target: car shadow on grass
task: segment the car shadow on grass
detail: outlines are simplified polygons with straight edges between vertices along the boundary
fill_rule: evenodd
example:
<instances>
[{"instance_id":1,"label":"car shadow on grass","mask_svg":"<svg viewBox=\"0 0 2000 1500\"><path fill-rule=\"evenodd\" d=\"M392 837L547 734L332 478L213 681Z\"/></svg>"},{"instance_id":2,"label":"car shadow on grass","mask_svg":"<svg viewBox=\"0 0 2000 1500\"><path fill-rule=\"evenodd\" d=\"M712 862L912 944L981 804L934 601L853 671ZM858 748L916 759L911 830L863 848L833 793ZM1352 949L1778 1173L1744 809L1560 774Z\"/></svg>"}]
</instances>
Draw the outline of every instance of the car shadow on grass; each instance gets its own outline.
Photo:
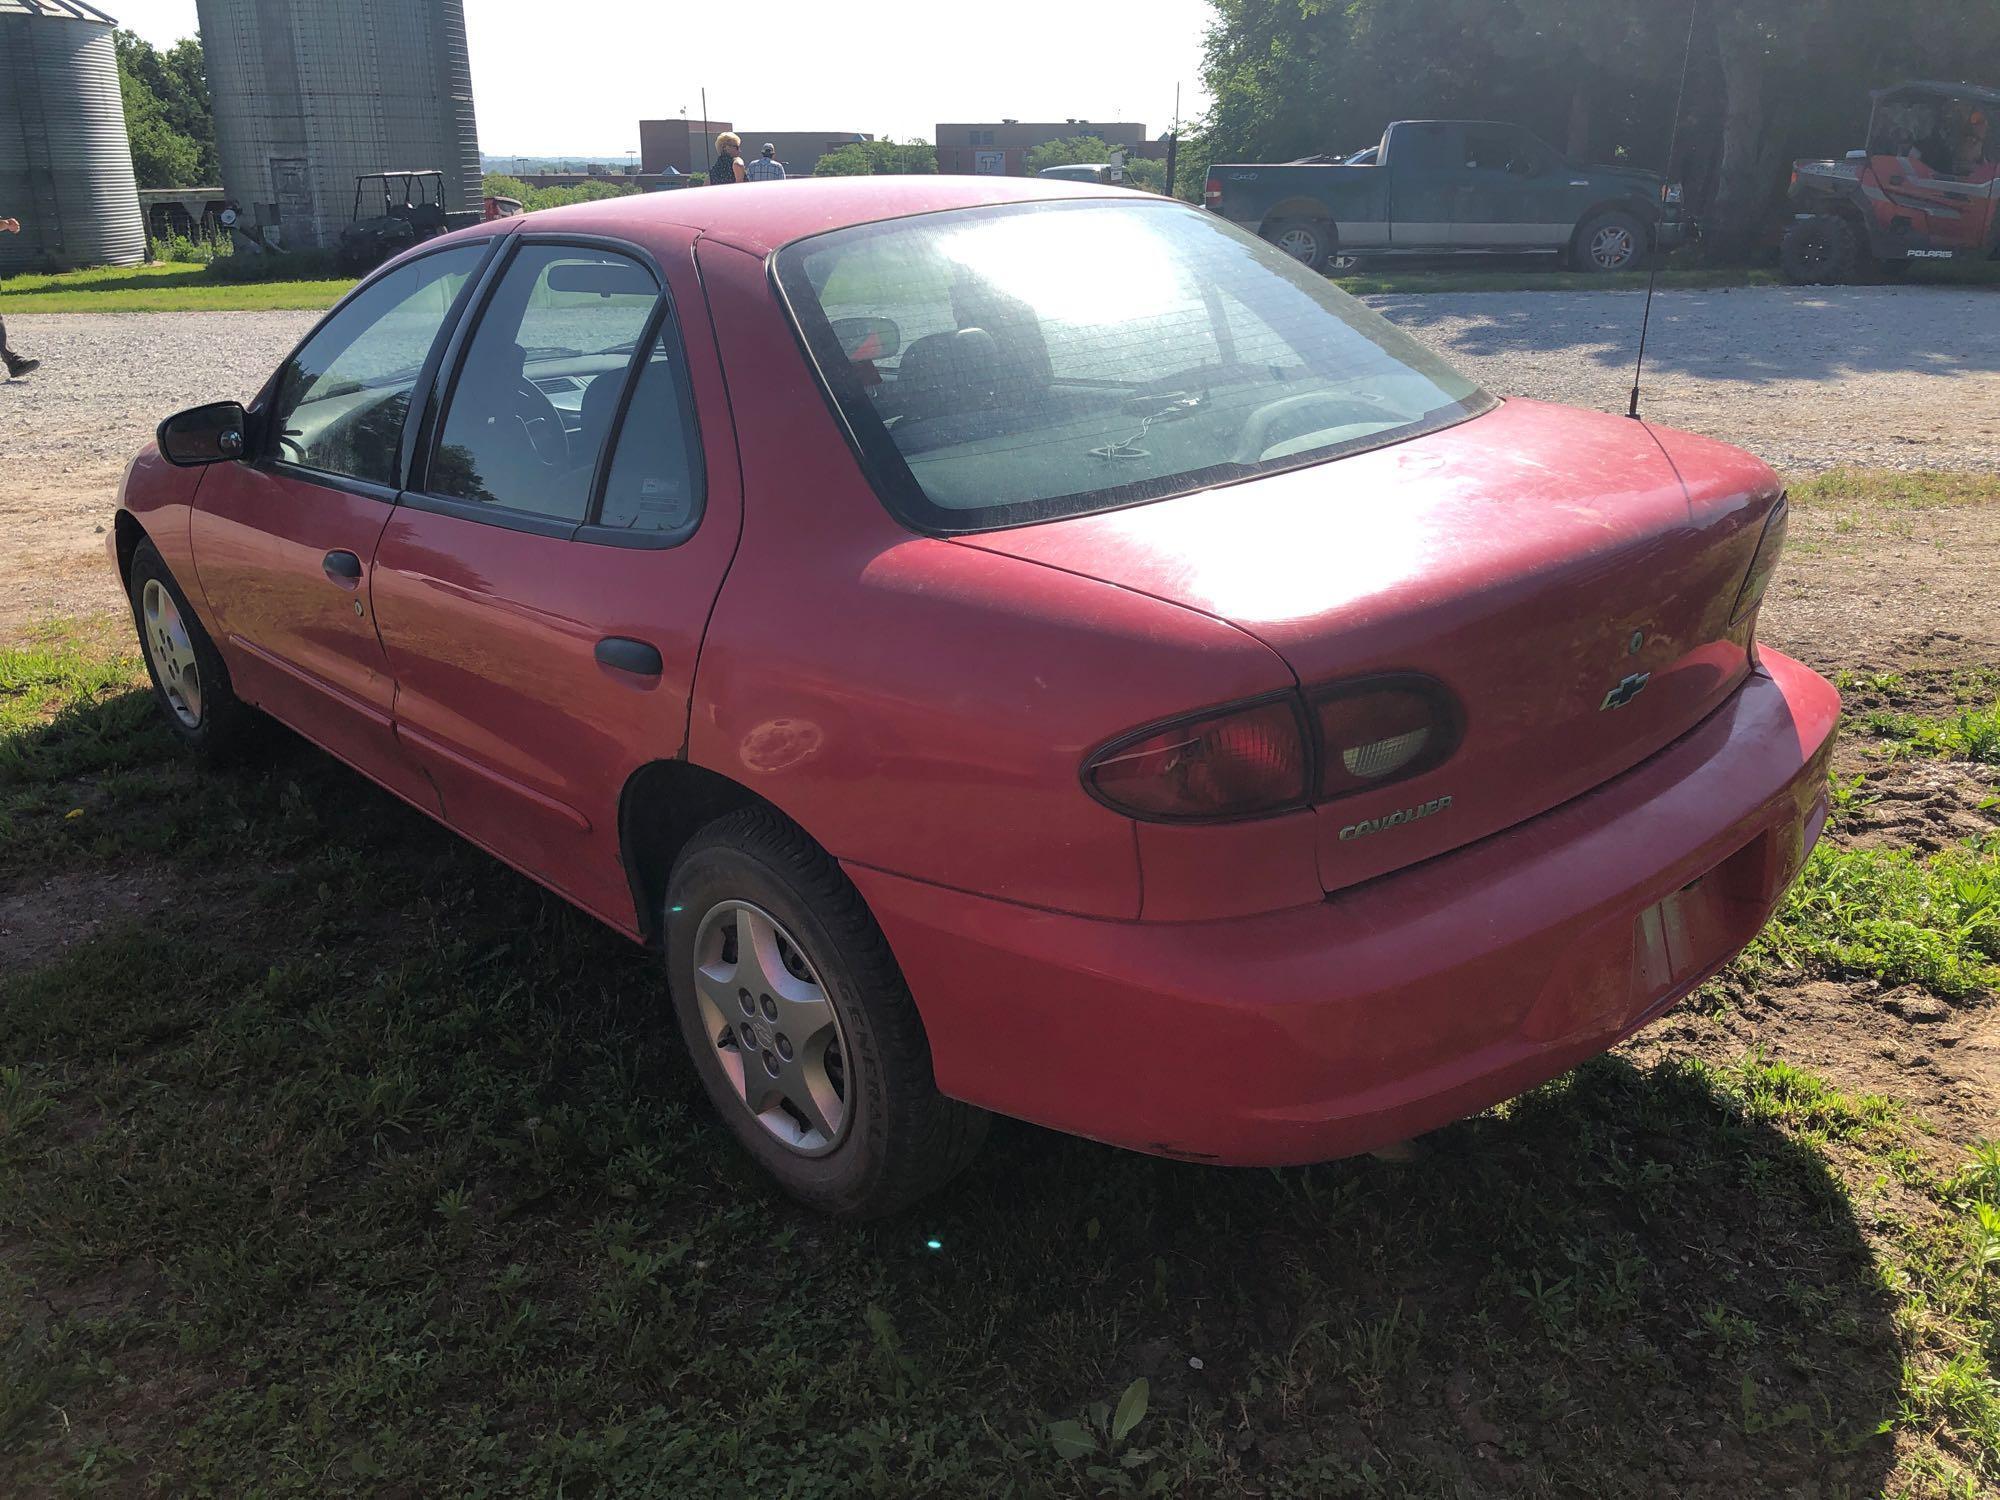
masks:
<instances>
[{"instance_id":1,"label":"car shadow on grass","mask_svg":"<svg viewBox=\"0 0 2000 1500\"><path fill-rule=\"evenodd\" d=\"M706 1107L665 1009L655 961L310 749L284 739L252 766L194 777L114 696L52 725L0 803L40 870L111 871L140 854L181 878L173 910L105 930L0 987L0 1261L15 1312L0 1315L0 1368L27 1397L0 1406L0 1489L106 1473L182 1487L450 1490L724 1492L765 1481L806 1493L1108 1493L1128 1484L1178 1493L1869 1494L1883 1490L1902 1377L1893 1299L1835 1164L1868 1144L1760 1117L1723 1069L1602 1059L1492 1115L1425 1138L1414 1161L1236 1172L1145 1158L1005 1121L966 1177L898 1219L852 1227L803 1214L752 1173ZM1144 1377L1147 1414L1115 1443L1103 1412Z\"/></svg>"}]
</instances>

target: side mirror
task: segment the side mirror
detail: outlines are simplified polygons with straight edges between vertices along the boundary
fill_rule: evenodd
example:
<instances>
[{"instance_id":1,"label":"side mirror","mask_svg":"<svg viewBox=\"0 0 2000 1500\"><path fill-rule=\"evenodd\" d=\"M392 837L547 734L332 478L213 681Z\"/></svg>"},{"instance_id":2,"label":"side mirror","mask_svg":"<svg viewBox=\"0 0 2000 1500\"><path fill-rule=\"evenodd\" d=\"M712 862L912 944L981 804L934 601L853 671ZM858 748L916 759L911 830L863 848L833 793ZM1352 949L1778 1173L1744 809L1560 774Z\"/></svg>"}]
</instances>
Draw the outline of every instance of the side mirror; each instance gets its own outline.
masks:
<instances>
[{"instance_id":1,"label":"side mirror","mask_svg":"<svg viewBox=\"0 0 2000 1500\"><path fill-rule=\"evenodd\" d=\"M180 466L197 466L239 459L245 455L247 418L243 406L236 402L220 402L189 409L169 417L159 424L155 437L160 452L170 463Z\"/></svg>"}]
</instances>

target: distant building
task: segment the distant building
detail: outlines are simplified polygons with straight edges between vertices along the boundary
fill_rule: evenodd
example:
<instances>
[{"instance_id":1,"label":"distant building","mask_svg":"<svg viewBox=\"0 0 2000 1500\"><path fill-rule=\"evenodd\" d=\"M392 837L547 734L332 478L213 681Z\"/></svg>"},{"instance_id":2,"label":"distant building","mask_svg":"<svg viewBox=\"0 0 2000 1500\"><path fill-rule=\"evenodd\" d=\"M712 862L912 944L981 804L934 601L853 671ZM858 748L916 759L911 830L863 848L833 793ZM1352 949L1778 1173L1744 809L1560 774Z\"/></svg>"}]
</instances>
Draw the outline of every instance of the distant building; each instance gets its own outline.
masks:
<instances>
[{"instance_id":1,"label":"distant building","mask_svg":"<svg viewBox=\"0 0 2000 1500\"><path fill-rule=\"evenodd\" d=\"M679 172L706 172L713 160L715 136L732 129L742 137L745 158L757 156L766 142L774 144L776 157L792 176L810 175L820 158L840 146L873 139L873 135L847 131L762 131L736 126L725 120L673 119L639 120L641 169L644 174L660 174L670 167Z\"/></svg>"},{"instance_id":2,"label":"distant building","mask_svg":"<svg viewBox=\"0 0 2000 1500\"><path fill-rule=\"evenodd\" d=\"M1023 122L1016 120L976 123L941 123L936 126L935 146L940 174L1025 175L1027 154L1036 147L1058 140L1091 135L1106 142L1106 153L1121 146L1129 156L1164 156L1164 146L1148 142L1144 124L1131 122L1106 123L1072 118L1062 122Z\"/></svg>"}]
</instances>

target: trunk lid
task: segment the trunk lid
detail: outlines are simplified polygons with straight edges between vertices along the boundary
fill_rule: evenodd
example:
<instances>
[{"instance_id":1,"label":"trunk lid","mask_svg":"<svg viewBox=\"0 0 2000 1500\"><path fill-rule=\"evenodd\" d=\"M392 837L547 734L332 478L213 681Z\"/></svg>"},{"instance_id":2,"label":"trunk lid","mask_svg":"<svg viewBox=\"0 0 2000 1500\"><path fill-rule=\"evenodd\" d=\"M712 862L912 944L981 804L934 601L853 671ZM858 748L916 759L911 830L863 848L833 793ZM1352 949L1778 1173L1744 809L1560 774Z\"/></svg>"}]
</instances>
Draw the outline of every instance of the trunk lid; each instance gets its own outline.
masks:
<instances>
[{"instance_id":1,"label":"trunk lid","mask_svg":"<svg viewBox=\"0 0 2000 1500\"><path fill-rule=\"evenodd\" d=\"M1319 465L1142 506L957 539L1160 598L1230 621L1278 652L1307 690L1363 675L1415 671L1441 680L1461 705L1464 735L1455 755L1425 774L1320 804L1315 811L1322 883L1329 891L1435 855L1535 816L1625 771L1690 729L1728 697L1747 675L1750 625L1728 619L1779 487L1767 467L1736 450L1675 434L1661 436L1636 421L1518 400L1443 432Z\"/></svg>"}]
</instances>

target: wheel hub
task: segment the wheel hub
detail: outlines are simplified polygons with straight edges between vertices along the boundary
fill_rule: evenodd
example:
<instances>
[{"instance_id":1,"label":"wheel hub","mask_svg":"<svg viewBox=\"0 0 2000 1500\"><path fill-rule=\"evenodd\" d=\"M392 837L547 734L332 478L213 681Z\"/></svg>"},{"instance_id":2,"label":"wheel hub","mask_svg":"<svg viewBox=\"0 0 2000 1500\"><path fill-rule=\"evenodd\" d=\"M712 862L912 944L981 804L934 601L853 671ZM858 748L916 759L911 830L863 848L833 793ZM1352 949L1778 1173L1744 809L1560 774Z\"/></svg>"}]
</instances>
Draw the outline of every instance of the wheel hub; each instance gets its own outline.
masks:
<instances>
[{"instance_id":1,"label":"wheel hub","mask_svg":"<svg viewBox=\"0 0 2000 1500\"><path fill-rule=\"evenodd\" d=\"M1628 263L1633 257L1636 249L1632 234L1622 227L1613 225L1599 229L1592 239L1590 253L1596 264L1607 269L1617 269Z\"/></svg>"},{"instance_id":2,"label":"wheel hub","mask_svg":"<svg viewBox=\"0 0 2000 1500\"><path fill-rule=\"evenodd\" d=\"M736 1097L773 1139L803 1156L822 1156L839 1145L849 1126L845 1037L836 1011L801 945L767 911L745 902L727 900L704 915L695 940L694 989L704 1033Z\"/></svg>"},{"instance_id":3,"label":"wheel hub","mask_svg":"<svg viewBox=\"0 0 2000 1500\"><path fill-rule=\"evenodd\" d=\"M179 722L189 730L200 727L203 701L200 676L189 632L170 593L158 579L148 579L141 595L142 634L147 655L166 703Z\"/></svg>"}]
</instances>

